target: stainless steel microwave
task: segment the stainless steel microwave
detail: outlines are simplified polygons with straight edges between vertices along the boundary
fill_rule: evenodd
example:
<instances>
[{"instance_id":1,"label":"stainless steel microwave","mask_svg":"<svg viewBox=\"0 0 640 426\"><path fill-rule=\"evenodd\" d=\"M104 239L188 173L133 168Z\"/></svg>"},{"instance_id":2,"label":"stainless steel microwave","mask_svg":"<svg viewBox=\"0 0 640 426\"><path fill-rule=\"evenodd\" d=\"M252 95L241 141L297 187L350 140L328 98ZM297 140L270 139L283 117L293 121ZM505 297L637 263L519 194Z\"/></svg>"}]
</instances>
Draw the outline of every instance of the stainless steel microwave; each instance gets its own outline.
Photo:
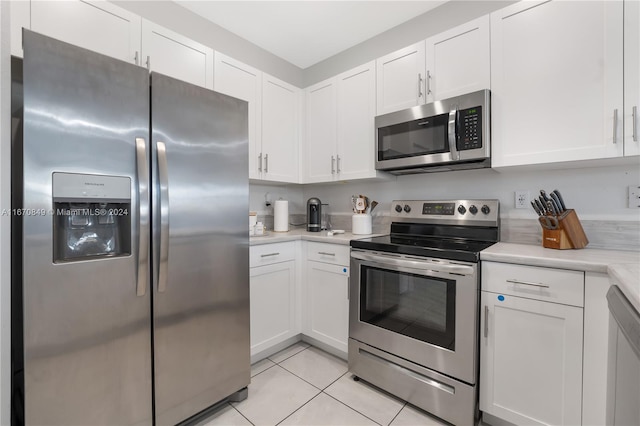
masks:
<instances>
[{"instance_id":1,"label":"stainless steel microwave","mask_svg":"<svg viewBox=\"0 0 640 426\"><path fill-rule=\"evenodd\" d=\"M476 168L490 167L490 90L483 90L375 117L376 137L376 169L396 174L405 174Z\"/></svg>"}]
</instances>

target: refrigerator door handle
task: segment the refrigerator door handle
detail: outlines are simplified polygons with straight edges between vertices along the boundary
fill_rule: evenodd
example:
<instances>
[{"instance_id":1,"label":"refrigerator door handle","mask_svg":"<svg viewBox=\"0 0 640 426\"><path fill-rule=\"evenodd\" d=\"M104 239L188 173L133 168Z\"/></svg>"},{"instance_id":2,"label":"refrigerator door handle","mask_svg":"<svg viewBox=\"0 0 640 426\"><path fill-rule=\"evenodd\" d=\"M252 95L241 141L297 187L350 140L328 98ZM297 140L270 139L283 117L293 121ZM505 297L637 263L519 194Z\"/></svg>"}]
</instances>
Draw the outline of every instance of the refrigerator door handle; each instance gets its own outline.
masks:
<instances>
[{"instance_id":1,"label":"refrigerator door handle","mask_svg":"<svg viewBox=\"0 0 640 426\"><path fill-rule=\"evenodd\" d=\"M137 169L138 191L138 219L137 223L138 233L138 258L136 286L136 296L144 296L146 292L148 280L148 271L147 267L149 258L149 213L149 175L147 162L146 141L142 138L136 138L136 155Z\"/></svg>"},{"instance_id":2,"label":"refrigerator door handle","mask_svg":"<svg viewBox=\"0 0 640 426\"><path fill-rule=\"evenodd\" d=\"M166 147L165 143L161 142L157 142L156 146L157 150L158 168L160 216L160 256L158 268L158 292L165 292L167 287L168 273L169 224L168 174Z\"/></svg>"}]
</instances>

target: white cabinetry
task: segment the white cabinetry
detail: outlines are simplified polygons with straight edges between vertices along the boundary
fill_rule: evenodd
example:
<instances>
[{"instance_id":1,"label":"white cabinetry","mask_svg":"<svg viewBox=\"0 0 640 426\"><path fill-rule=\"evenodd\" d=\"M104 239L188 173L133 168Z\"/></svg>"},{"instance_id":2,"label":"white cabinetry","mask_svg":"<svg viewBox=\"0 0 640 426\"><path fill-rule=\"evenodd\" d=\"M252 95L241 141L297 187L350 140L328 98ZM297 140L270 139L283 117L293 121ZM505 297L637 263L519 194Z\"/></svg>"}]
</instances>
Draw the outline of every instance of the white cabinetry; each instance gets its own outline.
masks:
<instances>
[{"instance_id":1,"label":"white cabinetry","mask_svg":"<svg viewBox=\"0 0 640 426\"><path fill-rule=\"evenodd\" d=\"M148 67L151 71L155 71L193 84L212 89L213 85L213 49L195 42L181 35L146 20L142 20L142 64Z\"/></svg>"},{"instance_id":2,"label":"white cabinetry","mask_svg":"<svg viewBox=\"0 0 640 426\"><path fill-rule=\"evenodd\" d=\"M422 41L376 59L377 79L377 115L380 115L425 103L425 95L423 87L423 81L425 77L425 42Z\"/></svg>"},{"instance_id":3,"label":"white cabinetry","mask_svg":"<svg viewBox=\"0 0 640 426\"><path fill-rule=\"evenodd\" d=\"M10 8L10 26L11 48L11 55L19 57L23 57L22 40L22 28L30 29L30 3L27 1L12 1L9 6Z\"/></svg>"},{"instance_id":4,"label":"white cabinetry","mask_svg":"<svg viewBox=\"0 0 640 426\"><path fill-rule=\"evenodd\" d=\"M300 89L263 72L262 77L262 134L260 151L262 160L261 175L262 179L272 181L295 183L299 183L299 124L301 120Z\"/></svg>"},{"instance_id":5,"label":"white cabinetry","mask_svg":"<svg viewBox=\"0 0 640 426\"><path fill-rule=\"evenodd\" d=\"M336 161L335 154L337 134L336 105L336 82L333 78L308 87L305 91L306 95L305 158L305 168L304 183L326 182L334 180L336 169Z\"/></svg>"},{"instance_id":6,"label":"white cabinetry","mask_svg":"<svg viewBox=\"0 0 640 426\"><path fill-rule=\"evenodd\" d=\"M250 248L250 305L251 357L299 334L296 325L296 293L295 254L294 242L254 246Z\"/></svg>"},{"instance_id":7,"label":"white cabinetry","mask_svg":"<svg viewBox=\"0 0 640 426\"><path fill-rule=\"evenodd\" d=\"M138 63L140 47L141 29L141 18L134 14L105 1L31 1L31 26L32 30L57 39L109 56L132 63Z\"/></svg>"},{"instance_id":8,"label":"white cabinetry","mask_svg":"<svg viewBox=\"0 0 640 426\"><path fill-rule=\"evenodd\" d=\"M298 125L300 118L300 93L299 89L219 52L215 52L214 77L214 90L247 101L249 105L249 178L283 182L298 183L298 142Z\"/></svg>"},{"instance_id":9,"label":"white cabinetry","mask_svg":"<svg viewBox=\"0 0 640 426\"><path fill-rule=\"evenodd\" d=\"M618 1L571 2L560 1L540 2L526 1L509 6L491 14L492 147L492 162L495 167L547 163L623 156L623 33L623 3Z\"/></svg>"},{"instance_id":10,"label":"white cabinetry","mask_svg":"<svg viewBox=\"0 0 640 426\"><path fill-rule=\"evenodd\" d=\"M307 249L305 298L306 303L305 316L304 334L333 348L346 356L348 349L348 295L349 273L349 246L308 242Z\"/></svg>"},{"instance_id":11,"label":"white cabinetry","mask_svg":"<svg viewBox=\"0 0 640 426\"><path fill-rule=\"evenodd\" d=\"M259 158L261 145L261 110L262 102L261 98L262 72L256 69L216 51L214 69L214 90L243 100L248 102L248 109L249 167L249 178L256 179L261 178L262 157Z\"/></svg>"},{"instance_id":12,"label":"white cabinetry","mask_svg":"<svg viewBox=\"0 0 640 426\"><path fill-rule=\"evenodd\" d=\"M490 16L484 16L431 37L425 40L384 56L376 60L377 76L377 115L383 114L479 90L490 88Z\"/></svg>"},{"instance_id":13,"label":"white cabinetry","mask_svg":"<svg viewBox=\"0 0 640 426\"><path fill-rule=\"evenodd\" d=\"M427 103L490 88L490 17L487 15L426 39L426 59L425 90Z\"/></svg>"},{"instance_id":14,"label":"white cabinetry","mask_svg":"<svg viewBox=\"0 0 640 426\"><path fill-rule=\"evenodd\" d=\"M583 305L584 291L584 272L505 264L485 261L482 265L480 380L480 408L483 412L514 424L543 425L580 425L582 420Z\"/></svg>"},{"instance_id":15,"label":"white cabinetry","mask_svg":"<svg viewBox=\"0 0 640 426\"><path fill-rule=\"evenodd\" d=\"M625 0L624 5L624 87L625 92L624 97L625 101L624 112L624 155L627 156L640 154L640 42L640 2L636 0Z\"/></svg>"},{"instance_id":16,"label":"white cabinetry","mask_svg":"<svg viewBox=\"0 0 640 426\"><path fill-rule=\"evenodd\" d=\"M310 87L306 91L306 110L305 169L304 182L308 183L371 178L381 178L387 176L375 170L375 141L374 136L375 98L375 63L372 61Z\"/></svg>"}]
</instances>

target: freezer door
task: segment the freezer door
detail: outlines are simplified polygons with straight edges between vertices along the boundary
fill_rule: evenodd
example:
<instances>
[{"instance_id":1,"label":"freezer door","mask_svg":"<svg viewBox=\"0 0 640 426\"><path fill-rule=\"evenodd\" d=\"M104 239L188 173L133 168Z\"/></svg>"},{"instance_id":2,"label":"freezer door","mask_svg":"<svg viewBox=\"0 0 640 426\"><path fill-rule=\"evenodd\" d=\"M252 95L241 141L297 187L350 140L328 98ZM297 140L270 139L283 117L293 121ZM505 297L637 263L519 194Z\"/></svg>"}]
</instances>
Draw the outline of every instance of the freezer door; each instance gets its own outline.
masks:
<instances>
[{"instance_id":1,"label":"freezer door","mask_svg":"<svg viewBox=\"0 0 640 426\"><path fill-rule=\"evenodd\" d=\"M173 425L192 416L248 385L250 380L249 319L249 262L247 225L248 197L248 108L246 102L156 73L151 73L152 140L153 280L154 359L156 424Z\"/></svg>"},{"instance_id":2,"label":"freezer door","mask_svg":"<svg viewBox=\"0 0 640 426\"><path fill-rule=\"evenodd\" d=\"M26 424L66 425L139 425L152 423L152 410L150 293L146 284L149 275L148 238L140 244L139 239L148 227L147 175L145 171L148 156L149 76L145 69L100 55L26 30L23 39L24 46L23 237L23 283L14 283L16 291L22 290L24 317L24 412ZM127 207L121 211L111 210L111 217L100 212L110 206ZM14 394L14 403L21 397Z\"/></svg>"}]
</instances>

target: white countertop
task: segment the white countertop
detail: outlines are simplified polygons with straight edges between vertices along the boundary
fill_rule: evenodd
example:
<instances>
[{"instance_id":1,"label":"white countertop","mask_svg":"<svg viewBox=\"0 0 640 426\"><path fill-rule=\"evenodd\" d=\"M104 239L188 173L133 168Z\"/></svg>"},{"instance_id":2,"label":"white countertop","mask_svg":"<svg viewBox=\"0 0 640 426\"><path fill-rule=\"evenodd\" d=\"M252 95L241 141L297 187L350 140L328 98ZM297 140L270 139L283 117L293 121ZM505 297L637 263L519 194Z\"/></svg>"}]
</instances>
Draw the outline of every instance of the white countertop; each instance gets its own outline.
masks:
<instances>
[{"instance_id":1,"label":"white countertop","mask_svg":"<svg viewBox=\"0 0 640 426\"><path fill-rule=\"evenodd\" d=\"M502 262L554 268L578 270L589 272L607 273L614 284L618 285L632 304L640 311L640 252L596 249L564 250L547 249L541 246L509 243L500 242L490 247L481 252L480 256L481 260Z\"/></svg>"},{"instance_id":2,"label":"white countertop","mask_svg":"<svg viewBox=\"0 0 640 426\"><path fill-rule=\"evenodd\" d=\"M282 242L302 240L329 243L336 244L349 245L351 240L356 239L368 238L384 234L356 235L346 231L344 234L338 234L331 236L327 236L327 231L315 232L309 232L303 228L287 231L289 232L280 232L268 231L267 235L263 236L250 236L250 246Z\"/></svg>"}]
</instances>

